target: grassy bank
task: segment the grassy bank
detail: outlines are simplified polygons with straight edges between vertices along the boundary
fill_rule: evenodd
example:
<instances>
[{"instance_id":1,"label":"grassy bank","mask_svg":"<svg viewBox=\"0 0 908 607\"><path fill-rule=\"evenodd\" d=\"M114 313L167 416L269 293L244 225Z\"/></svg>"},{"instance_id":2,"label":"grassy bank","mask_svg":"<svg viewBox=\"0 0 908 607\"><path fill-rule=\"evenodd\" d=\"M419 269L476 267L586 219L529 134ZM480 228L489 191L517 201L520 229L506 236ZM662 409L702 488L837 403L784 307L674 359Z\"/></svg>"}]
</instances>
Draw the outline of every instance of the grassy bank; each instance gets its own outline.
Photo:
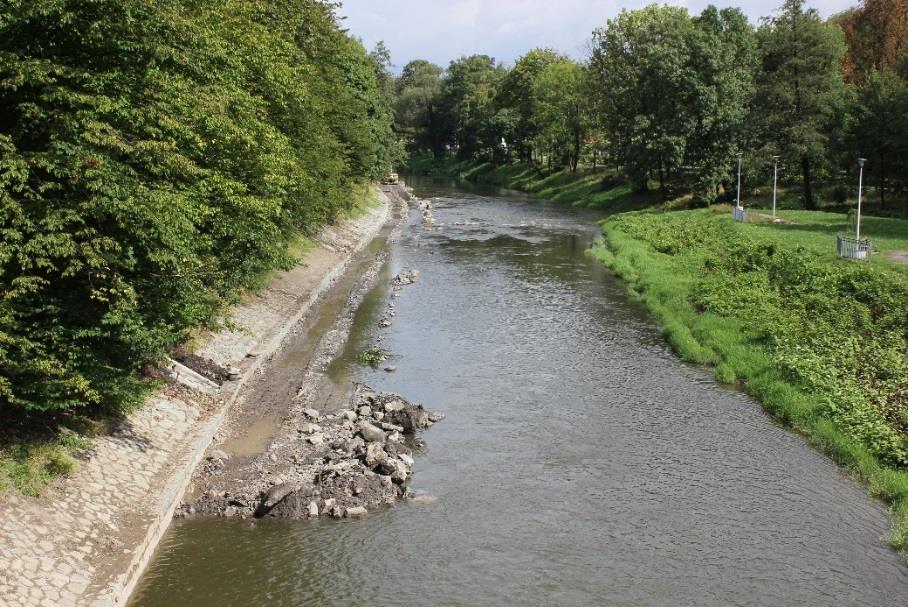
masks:
<instances>
[{"instance_id":1,"label":"grassy bank","mask_svg":"<svg viewBox=\"0 0 908 607\"><path fill-rule=\"evenodd\" d=\"M636 193L621 179L608 170L581 170L575 173L565 170L550 171L527 164L518 163L502 165L494 165L484 161L447 159L438 160L424 156L410 158L404 170L417 174L459 179L519 190L540 198L584 208L600 209L610 213L625 212L664 204L658 192ZM681 204L685 200L679 199L673 204Z\"/></svg>"},{"instance_id":2,"label":"grassy bank","mask_svg":"<svg viewBox=\"0 0 908 607\"><path fill-rule=\"evenodd\" d=\"M537 197L579 207L602 210L609 214L656 207L668 209L684 208L696 204L690 193L678 193L666 201L656 189L657 183L650 183L651 191L642 194L634 192L614 169L601 167L595 170L583 167L574 174L566 169L551 169L520 163L498 165L479 160L435 159L430 156L413 156L401 170L417 174L459 179L519 190ZM837 202L839 187L833 184L816 184L815 196L822 211L844 213L855 207L855 200ZM864 214L906 218L908 200L892 200L886 210L881 209L877 197L868 189L864 201ZM803 208L800 184L780 183L777 195L777 205L780 210L796 212ZM768 181L764 187L745 192L742 198L747 208L772 209L772 190Z\"/></svg>"},{"instance_id":3,"label":"grassy bank","mask_svg":"<svg viewBox=\"0 0 908 607\"><path fill-rule=\"evenodd\" d=\"M687 361L712 366L719 381L736 384L757 398L776 419L793 428L870 487L870 491L891 506L893 518L892 544L904 552L908 549L908 287L908 267L887 260L879 253L871 263L848 262L834 257L834 234L847 227L844 215L816 212L785 212L792 224L742 224L733 222L727 207L708 210L616 215L602 222L607 245L594 253L624 280L651 310L675 351ZM908 220L867 218L863 229L881 251L908 249Z\"/></svg>"}]
</instances>

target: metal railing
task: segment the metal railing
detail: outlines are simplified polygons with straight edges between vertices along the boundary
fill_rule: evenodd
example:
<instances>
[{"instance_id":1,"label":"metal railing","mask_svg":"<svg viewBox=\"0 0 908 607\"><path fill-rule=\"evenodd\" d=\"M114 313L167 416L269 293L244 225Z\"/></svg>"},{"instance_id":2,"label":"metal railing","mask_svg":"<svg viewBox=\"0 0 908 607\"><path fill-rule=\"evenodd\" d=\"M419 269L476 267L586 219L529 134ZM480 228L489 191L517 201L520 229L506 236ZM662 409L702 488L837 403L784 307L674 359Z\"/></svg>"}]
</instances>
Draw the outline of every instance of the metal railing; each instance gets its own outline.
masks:
<instances>
[{"instance_id":1,"label":"metal railing","mask_svg":"<svg viewBox=\"0 0 908 607\"><path fill-rule=\"evenodd\" d=\"M735 221L744 222L748 222L748 216L745 210L741 207L736 205L732 207L732 211L733 217Z\"/></svg>"},{"instance_id":2,"label":"metal railing","mask_svg":"<svg viewBox=\"0 0 908 607\"><path fill-rule=\"evenodd\" d=\"M872 242L868 239L857 239L853 237L841 235L837 235L837 252L840 257L860 260L869 259L872 248Z\"/></svg>"}]
</instances>

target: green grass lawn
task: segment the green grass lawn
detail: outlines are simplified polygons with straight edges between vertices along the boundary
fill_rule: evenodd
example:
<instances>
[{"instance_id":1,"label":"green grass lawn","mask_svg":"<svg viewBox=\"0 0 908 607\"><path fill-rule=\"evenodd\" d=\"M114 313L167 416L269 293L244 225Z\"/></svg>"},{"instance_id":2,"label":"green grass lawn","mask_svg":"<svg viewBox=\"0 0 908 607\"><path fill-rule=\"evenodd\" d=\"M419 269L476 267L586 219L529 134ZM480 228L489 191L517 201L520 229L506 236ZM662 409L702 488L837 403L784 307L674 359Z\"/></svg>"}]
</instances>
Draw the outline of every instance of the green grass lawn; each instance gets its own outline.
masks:
<instances>
[{"instance_id":1,"label":"green grass lawn","mask_svg":"<svg viewBox=\"0 0 908 607\"><path fill-rule=\"evenodd\" d=\"M835 240L837 234L853 235L853 229L846 214L819 211L783 210L776 214L791 223L785 224L774 224L768 221L758 221L748 224L747 229L755 236L765 241L801 247L813 253L830 258L836 257ZM870 262L873 266L884 266L892 270L908 273L908 265L892 261L887 258L887 252L908 250L908 220L883 217L863 216L861 222L861 236L872 241L874 250Z\"/></svg>"},{"instance_id":2,"label":"green grass lawn","mask_svg":"<svg viewBox=\"0 0 908 607\"><path fill-rule=\"evenodd\" d=\"M785 210L782 215L790 224L754 223L734 223L727 206L705 210L632 213L612 216L602 223L607 245L593 252L619 275L648 306L675 351L686 360L712 367L719 381L737 385L758 398L776 419L802 433L815 445L869 485L871 492L891 505L893 516L892 544L903 551L908 549L908 274L903 266L884 260L882 252L908 248L908 220L866 218L863 229L881 252L870 263L839 259L835 254L835 234L847 226L844 214Z\"/></svg>"}]
</instances>

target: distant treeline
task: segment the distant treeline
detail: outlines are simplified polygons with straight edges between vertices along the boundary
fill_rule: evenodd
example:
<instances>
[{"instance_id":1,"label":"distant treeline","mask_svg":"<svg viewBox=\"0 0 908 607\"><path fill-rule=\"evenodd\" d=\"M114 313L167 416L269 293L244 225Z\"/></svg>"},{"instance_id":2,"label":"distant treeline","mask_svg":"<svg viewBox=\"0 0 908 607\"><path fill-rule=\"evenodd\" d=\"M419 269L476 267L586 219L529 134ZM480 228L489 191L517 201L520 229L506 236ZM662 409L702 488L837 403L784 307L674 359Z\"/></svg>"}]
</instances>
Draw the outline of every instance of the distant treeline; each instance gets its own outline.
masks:
<instances>
[{"instance_id":1,"label":"distant treeline","mask_svg":"<svg viewBox=\"0 0 908 607\"><path fill-rule=\"evenodd\" d=\"M393 83L383 47L370 54L340 27L334 3L310 0L8 0L0 4L0 414L18 410L123 409L139 399L139 366L157 361L196 327L212 322L227 301L271 269L289 264L288 244L349 208L356 185L384 176L396 160L398 146L393 130Z\"/></svg>"},{"instance_id":2,"label":"distant treeline","mask_svg":"<svg viewBox=\"0 0 908 607\"><path fill-rule=\"evenodd\" d=\"M908 0L865 0L860 6L825 21L802 0L789 0L755 29L739 9L709 7L696 17L683 8L653 5L621 14L593 32L586 61L578 62L549 49L533 49L508 69L484 54L457 59L445 69L422 60L408 63L396 83L396 124L413 152L483 159L498 163L516 161L576 169L580 165L609 164L640 191L655 184L666 194L692 192L705 203L733 195L738 152L742 153L745 185L765 184L775 156L780 156L779 172L789 183L798 182L806 209L817 206L816 182L832 185L833 195L842 201L855 189L857 157L867 157L866 177L884 209L893 195L908 189Z\"/></svg>"}]
</instances>

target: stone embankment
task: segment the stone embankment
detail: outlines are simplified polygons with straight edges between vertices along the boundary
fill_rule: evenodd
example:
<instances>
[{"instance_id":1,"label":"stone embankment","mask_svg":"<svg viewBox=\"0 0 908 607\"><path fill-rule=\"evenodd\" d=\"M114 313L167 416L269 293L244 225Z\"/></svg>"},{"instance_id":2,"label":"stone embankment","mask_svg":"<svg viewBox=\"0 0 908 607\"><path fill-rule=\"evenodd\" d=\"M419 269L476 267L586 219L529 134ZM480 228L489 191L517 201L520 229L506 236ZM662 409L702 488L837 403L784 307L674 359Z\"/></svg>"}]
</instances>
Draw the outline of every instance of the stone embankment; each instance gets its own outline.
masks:
<instances>
[{"instance_id":1,"label":"stone embankment","mask_svg":"<svg viewBox=\"0 0 908 607\"><path fill-rule=\"evenodd\" d=\"M268 287L234 309L231 319L240 328L213 333L195 353L216 368L230 370L213 395L176 384L167 384L148 399L146 406L116 423L111 433L95 438L91 448L82 453L76 471L38 499L9 493L0 497L0 607L41 606L53 607L123 605L166 529L195 470L247 380L261 373L264 364L328 289L345 273L353 257L371 242L390 216L389 195L399 202L410 197L403 189L385 188L384 202L357 219L325 227L302 264L273 278Z\"/></svg>"}]
</instances>

